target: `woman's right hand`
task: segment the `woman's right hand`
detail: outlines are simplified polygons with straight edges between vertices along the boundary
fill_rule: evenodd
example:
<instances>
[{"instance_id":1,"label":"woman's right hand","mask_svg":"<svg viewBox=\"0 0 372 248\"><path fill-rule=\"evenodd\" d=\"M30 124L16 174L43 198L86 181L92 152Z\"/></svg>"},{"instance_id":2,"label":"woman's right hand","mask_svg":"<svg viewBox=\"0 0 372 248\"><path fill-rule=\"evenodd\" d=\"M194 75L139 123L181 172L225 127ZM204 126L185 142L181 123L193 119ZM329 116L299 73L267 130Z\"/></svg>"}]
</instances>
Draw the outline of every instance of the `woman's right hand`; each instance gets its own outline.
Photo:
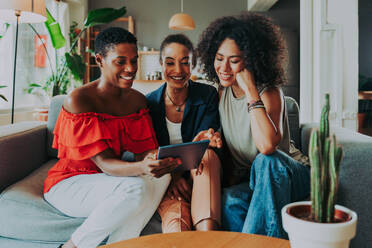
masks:
<instances>
[{"instance_id":1,"label":"woman's right hand","mask_svg":"<svg viewBox=\"0 0 372 248\"><path fill-rule=\"evenodd\" d=\"M179 158L173 159L175 158L154 159L156 158L156 154L149 154L143 159L142 164L143 174L152 176L158 178L162 177L165 174L169 173L175 169L176 167L182 163L180 159Z\"/></svg>"},{"instance_id":2,"label":"woman's right hand","mask_svg":"<svg viewBox=\"0 0 372 248\"><path fill-rule=\"evenodd\" d=\"M221 148L222 146L222 141L221 136L219 132L214 132L213 128L209 128L208 130L201 131L194 137L193 142L197 141L206 140L210 140L209 146L212 147Z\"/></svg>"}]
</instances>

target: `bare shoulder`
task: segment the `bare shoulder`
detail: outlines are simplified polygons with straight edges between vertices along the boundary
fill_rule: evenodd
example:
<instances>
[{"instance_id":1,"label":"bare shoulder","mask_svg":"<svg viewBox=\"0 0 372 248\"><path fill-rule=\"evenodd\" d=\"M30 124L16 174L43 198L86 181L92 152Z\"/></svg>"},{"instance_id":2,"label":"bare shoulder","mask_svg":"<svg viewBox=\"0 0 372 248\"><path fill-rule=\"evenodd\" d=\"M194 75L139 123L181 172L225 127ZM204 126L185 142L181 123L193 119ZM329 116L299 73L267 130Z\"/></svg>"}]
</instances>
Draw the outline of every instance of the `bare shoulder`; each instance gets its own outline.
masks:
<instances>
[{"instance_id":1,"label":"bare shoulder","mask_svg":"<svg viewBox=\"0 0 372 248\"><path fill-rule=\"evenodd\" d=\"M69 94L65 100L63 105L66 110L71 113L78 114L76 113L95 112L95 102L94 98L96 90L96 88L94 82L93 82L76 89L75 89Z\"/></svg>"},{"instance_id":2,"label":"bare shoulder","mask_svg":"<svg viewBox=\"0 0 372 248\"><path fill-rule=\"evenodd\" d=\"M283 107L283 98L281 89L278 87L271 87L267 89L266 89L261 96L262 101L263 101L266 108L268 111L268 109L280 111Z\"/></svg>"},{"instance_id":3,"label":"bare shoulder","mask_svg":"<svg viewBox=\"0 0 372 248\"><path fill-rule=\"evenodd\" d=\"M132 90L130 91L127 99L126 100L126 101L130 101L137 110L142 109L147 107L147 101L145 96L140 92L134 89L130 89Z\"/></svg>"}]
</instances>

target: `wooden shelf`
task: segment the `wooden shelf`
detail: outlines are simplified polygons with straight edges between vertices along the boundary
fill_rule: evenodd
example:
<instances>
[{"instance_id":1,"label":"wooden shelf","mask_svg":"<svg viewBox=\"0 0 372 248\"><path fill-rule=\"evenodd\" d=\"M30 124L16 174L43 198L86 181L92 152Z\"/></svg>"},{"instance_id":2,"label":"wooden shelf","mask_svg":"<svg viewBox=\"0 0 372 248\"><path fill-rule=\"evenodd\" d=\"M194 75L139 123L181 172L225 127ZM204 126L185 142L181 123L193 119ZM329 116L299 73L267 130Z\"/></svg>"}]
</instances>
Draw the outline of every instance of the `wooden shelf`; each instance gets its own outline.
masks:
<instances>
[{"instance_id":1,"label":"wooden shelf","mask_svg":"<svg viewBox=\"0 0 372 248\"><path fill-rule=\"evenodd\" d=\"M95 60L92 55L88 52L85 53L86 71L84 79L84 84L90 82L91 78L95 76L98 72L97 71L98 66L95 62ZM99 32L99 27L98 29L91 27L87 29L86 38L86 45L85 43L86 48L90 50L94 50L94 41L95 37ZM128 24L128 31L134 34L134 20L132 16L127 16L129 17L124 17L116 19L114 22L127 22Z\"/></svg>"},{"instance_id":2,"label":"wooden shelf","mask_svg":"<svg viewBox=\"0 0 372 248\"><path fill-rule=\"evenodd\" d=\"M142 58L143 60L144 56L153 56L151 55L159 56L160 52L161 51L154 50L150 50L152 51L138 51L138 57L139 55L138 62L138 67L137 76L137 80L141 81L152 82L150 81L157 82L155 81L164 82L164 80L146 80L144 76L142 75L143 67L143 63Z\"/></svg>"},{"instance_id":3,"label":"wooden shelf","mask_svg":"<svg viewBox=\"0 0 372 248\"><path fill-rule=\"evenodd\" d=\"M164 80L145 80L139 79L137 80L138 79L134 80L134 83L163 83L166 81Z\"/></svg>"}]
</instances>

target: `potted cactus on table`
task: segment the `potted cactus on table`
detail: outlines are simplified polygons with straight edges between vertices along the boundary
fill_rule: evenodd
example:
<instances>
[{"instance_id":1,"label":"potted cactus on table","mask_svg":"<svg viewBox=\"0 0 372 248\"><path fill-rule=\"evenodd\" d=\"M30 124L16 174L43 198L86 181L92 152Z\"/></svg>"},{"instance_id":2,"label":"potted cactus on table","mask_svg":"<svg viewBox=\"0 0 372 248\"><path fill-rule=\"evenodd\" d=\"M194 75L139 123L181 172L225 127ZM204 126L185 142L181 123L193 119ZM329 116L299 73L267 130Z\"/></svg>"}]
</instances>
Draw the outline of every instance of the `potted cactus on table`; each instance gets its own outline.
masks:
<instances>
[{"instance_id":1,"label":"potted cactus on table","mask_svg":"<svg viewBox=\"0 0 372 248\"><path fill-rule=\"evenodd\" d=\"M331 135L329 129L329 117L330 105L329 94L325 95L325 104L322 110L319 130L315 127L312 131L309 146L309 154L311 169L311 201L297 202L289 204L283 207L282 211L283 225L288 234L292 248L347 248L351 239L355 236L357 217L356 213L346 208L339 205L335 205L338 188L339 174L342 157L342 147L337 143L335 135Z\"/></svg>"}]
</instances>

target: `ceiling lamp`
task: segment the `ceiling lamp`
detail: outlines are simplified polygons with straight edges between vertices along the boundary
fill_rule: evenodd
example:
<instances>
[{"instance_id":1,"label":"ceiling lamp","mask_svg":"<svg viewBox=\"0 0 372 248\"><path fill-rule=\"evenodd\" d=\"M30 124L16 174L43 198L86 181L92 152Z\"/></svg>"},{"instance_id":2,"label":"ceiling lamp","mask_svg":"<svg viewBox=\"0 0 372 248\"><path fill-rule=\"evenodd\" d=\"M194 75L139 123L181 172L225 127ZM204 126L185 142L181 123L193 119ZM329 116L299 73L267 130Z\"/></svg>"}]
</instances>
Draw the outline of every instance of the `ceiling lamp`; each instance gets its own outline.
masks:
<instances>
[{"instance_id":1,"label":"ceiling lamp","mask_svg":"<svg viewBox=\"0 0 372 248\"><path fill-rule=\"evenodd\" d=\"M195 24L193 19L190 15L183 13L183 0L181 0L181 13L174 14L171 18L169 22L169 28L175 30L191 30L195 29Z\"/></svg>"}]
</instances>

